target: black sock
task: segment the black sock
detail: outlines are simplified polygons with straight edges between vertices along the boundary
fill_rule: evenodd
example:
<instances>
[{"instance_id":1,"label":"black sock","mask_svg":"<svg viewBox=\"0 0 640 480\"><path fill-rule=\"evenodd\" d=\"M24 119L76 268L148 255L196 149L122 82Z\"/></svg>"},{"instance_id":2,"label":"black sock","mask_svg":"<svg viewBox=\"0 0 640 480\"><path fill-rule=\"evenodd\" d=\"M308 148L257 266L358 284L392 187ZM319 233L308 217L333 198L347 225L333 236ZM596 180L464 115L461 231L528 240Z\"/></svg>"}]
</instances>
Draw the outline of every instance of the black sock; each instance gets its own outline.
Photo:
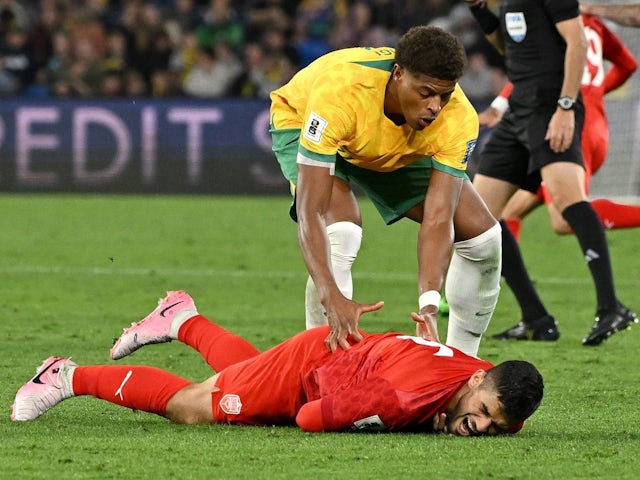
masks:
<instances>
[{"instance_id":1,"label":"black sock","mask_svg":"<svg viewBox=\"0 0 640 480\"><path fill-rule=\"evenodd\" d=\"M503 219L500 222L502 229L502 275L512 291L517 300L522 312L522 320L526 323L530 324L534 321L548 314L546 309L538 295L535 289L527 271L518 244Z\"/></svg>"},{"instance_id":2,"label":"black sock","mask_svg":"<svg viewBox=\"0 0 640 480\"><path fill-rule=\"evenodd\" d=\"M609 309L617 307L617 302L607 240L602 224L590 203L586 201L580 201L564 209L562 215L571 227L580 245L594 282L597 296L597 310Z\"/></svg>"}]
</instances>

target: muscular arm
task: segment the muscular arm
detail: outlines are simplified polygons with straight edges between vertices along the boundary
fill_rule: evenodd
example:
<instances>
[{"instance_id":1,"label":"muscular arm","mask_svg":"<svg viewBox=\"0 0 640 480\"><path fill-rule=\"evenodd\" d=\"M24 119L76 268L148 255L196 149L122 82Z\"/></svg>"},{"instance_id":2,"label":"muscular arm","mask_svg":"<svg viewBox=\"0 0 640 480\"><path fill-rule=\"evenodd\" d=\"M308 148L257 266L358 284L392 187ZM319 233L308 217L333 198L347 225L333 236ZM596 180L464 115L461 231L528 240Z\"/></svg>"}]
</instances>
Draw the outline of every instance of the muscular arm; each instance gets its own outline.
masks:
<instances>
[{"instance_id":1,"label":"muscular arm","mask_svg":"<svg viewBox=\"0 0 640 480\"><path fill-rule=\"evenodd\" d=\"M308 271L314 282L321 302L327 313L327 320L332 329L326 340L327 346L333 351L339 346L345 349L350 348L346 337L350 336L356 341L360 341L362 337L358 331L358 321L361 314L382 308L383 303L369 304L360 304L345 297L338 288L331 269L330 244L326 229L325 217L328 213L332 194L333 178L328 167L299 164L298 183L296 190L296 203L298 222L298 239L301 252Z\"/></svg>"},{"instance_id":2,"label":"muscular arm","mask_svg":"<svg viewBox=\"0 0 640 480\"><path fill-rule=\"evenodd\" d=\"M454 230L453 217L458 203L463 181L462 179L434 169L430 181L424 204L423 218L419 229L418 242L419 294L432 290L441 291L446 271L450 261L454 237ZM436 323L438 317L427 309L419 312L424 319L424 325L419 324L418 334L429 340L439 341Z\"/></svg>"},{"instance_id":3,"label":"muscular arm","mask_svg":"<svg viewBox=\"0 0 640 480\"><path fill-rule=\"evenodd\" d=\"M564 77L560 96L567 96L576 99L580 91L582 77L586 60L587 44L581 17L574 18L557 23L556 28L567 44L564 67ZM566 151L572 143L575 132L575 115L573 110L563 110L558 107L550 121L545 138L553 151L558 153Z\"/></svg>"},{"instance_id":4,"label":"muscular arm","mask_svg":"<svg viewBox=\"0 0 640 480\"><path fill-rule=\"evenodd\" d=\"M298 165L299 177L296 192L296 205L298 221L298 240L303 257L308 270L315 283L321 300L325 300L341 294L333 277L330 266L330 250L329 241L326 231L325 215L328 211L330 202L333 179L329 167Z\"/></svg>"},{"instance_id":5,"label":"muscular arm","mask_svg":"<svg viewBox=\"0 0 640 480\"><path fill-rule=\"evenodd\" d=\"M556 28L564 39L567 45L565 56L564 75L564 79L561 92L561 96L569 96L576 99L580 91L582 77L586 60L587 48L587 42L581 17L575 17L575 18L563 21L556 24Z\"/></svg>"}]
</instances>

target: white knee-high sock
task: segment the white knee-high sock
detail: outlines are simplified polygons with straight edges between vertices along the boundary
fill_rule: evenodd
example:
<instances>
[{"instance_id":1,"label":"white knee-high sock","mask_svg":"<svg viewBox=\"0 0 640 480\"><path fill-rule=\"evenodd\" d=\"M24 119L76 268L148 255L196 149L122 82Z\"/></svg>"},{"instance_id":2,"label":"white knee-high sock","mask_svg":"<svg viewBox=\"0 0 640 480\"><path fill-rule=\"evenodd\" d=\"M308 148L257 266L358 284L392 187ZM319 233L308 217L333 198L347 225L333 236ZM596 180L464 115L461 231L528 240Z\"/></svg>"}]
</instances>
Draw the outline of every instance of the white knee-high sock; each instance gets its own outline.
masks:
<instances>
[{"instance_id":1,"label":"white knee-high sock","mask_svg":"<svg viewBox=\"0 0 640 480\"><path fill-rule=\"evenodd\" d=\"M353 294L353 287L351 269L360 248L362 237L362 228L354 223L344 221L332 224L327 227L327 232L330 241L331 255L331 265L334 278L338 287L344 296L351 299ZM318 293L310 276L307 281L305 296L306 328L308 329L327 324L325 311L319 300Z\"/></svg>"},{"instance_id":2,"label":"white knee-high sock","mask_svg":"<svg viewBox=\"0 0 640 480\"><path fill-rule=\"evenodd\" d=\"M501 226L497 224L480 235L471 239L455 243L452 258L447 275L445 292L450 309L446 344L457 348L470 355L477 356L481 337L489 323L497 302L500 288L501 264Z\"/></svg>"}]
</instances>

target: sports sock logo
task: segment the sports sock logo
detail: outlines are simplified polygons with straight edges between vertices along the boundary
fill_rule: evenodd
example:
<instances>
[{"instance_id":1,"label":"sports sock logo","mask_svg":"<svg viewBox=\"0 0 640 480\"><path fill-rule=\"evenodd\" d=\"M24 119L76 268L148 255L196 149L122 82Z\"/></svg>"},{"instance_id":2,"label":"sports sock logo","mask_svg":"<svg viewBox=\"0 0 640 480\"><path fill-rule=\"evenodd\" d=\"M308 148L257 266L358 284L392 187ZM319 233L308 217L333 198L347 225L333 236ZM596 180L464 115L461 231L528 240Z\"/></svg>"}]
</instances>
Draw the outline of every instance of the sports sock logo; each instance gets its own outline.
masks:
<instances>
[{"instance_id":1,"label":"sports sock logo","mask_svg":"<svg viewBox=\"0 0 640 480\"><path fill-rule=\"evenodd\" d=\"M124 379L115 393L115 396L119 396L122 401L123 397L122 392L123 388L128 381L132 375L132 370L129 370Z\"/></svg>"},{"instance_id":2,"label":"sports sock logo","mask_svg":"<svg viewBox=\"0 0 640 480\"><path fill-rule=\"evenodd\" d=\"M590 263L591 261L599 259L600 257L598 253L591 249L587 249L585 253L585 259L586 263Z\"/></svg>"}]
</instances>

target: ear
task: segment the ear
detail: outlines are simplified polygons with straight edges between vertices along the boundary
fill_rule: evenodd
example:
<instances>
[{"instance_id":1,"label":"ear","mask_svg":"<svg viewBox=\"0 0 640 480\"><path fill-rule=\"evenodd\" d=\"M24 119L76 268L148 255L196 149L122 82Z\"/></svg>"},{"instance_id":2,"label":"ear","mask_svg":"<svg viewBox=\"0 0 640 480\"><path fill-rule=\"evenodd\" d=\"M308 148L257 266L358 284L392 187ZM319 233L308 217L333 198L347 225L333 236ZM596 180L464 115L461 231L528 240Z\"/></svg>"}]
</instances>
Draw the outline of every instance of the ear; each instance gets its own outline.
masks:
<instances>
[{"instance_id":1,"label":"ear","mask_svg":"<svg viewBox=\"0 0 640 480\"><path fill-rule=\"evenodd\" d=\"M468 384L471 389L477 388L484 380L486 376L487 372L483 369L479 369L472 375L468 381Z\"/></svg>"},{"instance_id":2,"label":"ear","mask_svg":"<svg viewBox=\"0 0 640 480\"><path fill-rule=\"evenodd\" d=\"M402 77L404 70L399 64L395 63L393 68L393 72L392 75L395 80L399 80Z\"/></svg>"}]
</instances>

